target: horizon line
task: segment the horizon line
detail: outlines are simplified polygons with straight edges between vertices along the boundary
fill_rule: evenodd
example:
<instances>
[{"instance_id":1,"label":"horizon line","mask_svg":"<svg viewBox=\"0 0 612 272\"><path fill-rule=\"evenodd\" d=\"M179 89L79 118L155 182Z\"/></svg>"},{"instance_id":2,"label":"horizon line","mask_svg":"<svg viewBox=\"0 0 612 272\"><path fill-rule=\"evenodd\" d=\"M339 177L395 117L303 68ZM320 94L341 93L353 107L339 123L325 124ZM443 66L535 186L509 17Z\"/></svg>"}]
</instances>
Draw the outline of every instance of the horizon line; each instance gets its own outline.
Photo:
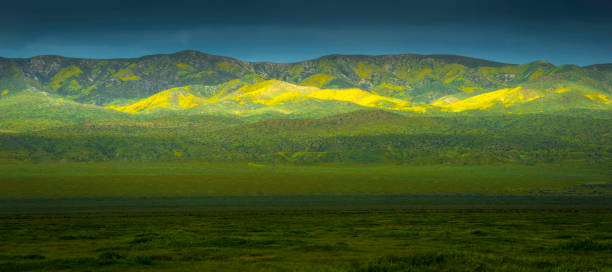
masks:
<instances>
[{"instance_id":1,"label":"horizon line","mask_svg":"<svg viewBox=\"0 0 612 272\"><path fill-rule=\"evenodd\" d=\"M313 58L306 59L299 61L282 62L268 61L248 61L228 56L212 54L193 49L186 49L170 53L165 53L147 54L139 56L131 57L107 58L74 57L60 55L58 54L46 54L27 57L6 57L0 56L0 59L13 59L17 60L24 59L31 59L39 57L58 57L72 59L103 60L116 60L139 59L147 57L173 55L190 52L193 52L209 56L227 58L242 62L253 63L291 64L293 64L315 60L327 57L340 56L371 57L396 56L404 56L408 55L415 56L434 57L438 56L440 57L444 56L459 57L495 63L499 65L521 65L539 62L543 62L555 66L565 66L569 65L571 66L586 67L599 65L612 64L608 62L595 63L586 65L579 65L570 63L557 65L545 60L536 60L521 64L517 63L509 63L492 60L476 57L454 54L445 53L427 54L411 53L389 54L349 54L335 53L323 55Z\"/></svg>"}]
</instances>

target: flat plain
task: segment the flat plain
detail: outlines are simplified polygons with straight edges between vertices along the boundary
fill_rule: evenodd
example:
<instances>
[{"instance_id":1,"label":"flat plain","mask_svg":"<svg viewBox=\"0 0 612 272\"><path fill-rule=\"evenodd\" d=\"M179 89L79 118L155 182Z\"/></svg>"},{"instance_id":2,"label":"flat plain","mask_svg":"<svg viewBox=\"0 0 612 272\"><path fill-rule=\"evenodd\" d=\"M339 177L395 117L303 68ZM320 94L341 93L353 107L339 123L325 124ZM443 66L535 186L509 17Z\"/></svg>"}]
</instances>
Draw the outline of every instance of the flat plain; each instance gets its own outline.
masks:
<instances>
[{"instance_id":1,"label":"flat plain","mask_svg":"<svg viewBox=\"0 0 612 272\"><path fill-rule=\"evenodd\" d=\"M610 168L568 164L535 165L531 166L511 164L455 166L435 165L348 164L300 166L296 165L262 165L250 163L225 164L194 162L147 163L131 162L61 163L7 163L0 164L0 179L4 186L0 193L0 199L81 198L122 197L170 197L324 195L445 194L517 195L609 195L612 190L610 183Z\"/></svg>"},{"instance_id":2,"label":"flat plain","mask_svg":"<svg viewBox=\"0 0 612 272\"><path fill-rule=\"evenodd\" d=\"M0 271L358 271L612 271L612 222L609 169L562 165L413 166L407 165L320 165L316 166L190 163L9 163L1 164L0 222Z\"/></svg>"},{"instance_id":3,"label":"flat plain","mask_svg":"<svg viewBox=\"0 0 612 272\"><path fill-rule=\"evenodd\" d=\"M610 271L612 267L612 213L608 210L490 209L478 209L424 210L420 209L320 210L288 210L175 212L148 212L6 215L0 216L0 271L278 271Z\"/></svg>"}]
</instances>

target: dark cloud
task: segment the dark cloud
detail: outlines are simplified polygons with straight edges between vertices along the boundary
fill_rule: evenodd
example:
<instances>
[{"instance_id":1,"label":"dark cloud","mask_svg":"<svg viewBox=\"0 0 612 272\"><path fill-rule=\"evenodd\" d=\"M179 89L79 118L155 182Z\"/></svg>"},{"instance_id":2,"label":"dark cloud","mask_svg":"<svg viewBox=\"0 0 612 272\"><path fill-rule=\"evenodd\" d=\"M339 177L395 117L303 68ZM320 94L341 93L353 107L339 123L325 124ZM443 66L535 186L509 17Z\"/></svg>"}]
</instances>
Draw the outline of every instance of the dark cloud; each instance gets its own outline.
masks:
<instances>
[{"instance_id":1,"label":"dark cloud","mask_svg":"<svg viewBox=\"0 0 612 272\"><path fill-rule=\"evenodd\" d=\"M327 53L468 53L474 56L512 62L522 62L528 59L544 59L557 63L572 62L582 64L611 61L612 33L612 2L596 0L569 1L483 0L452 1L448 0L408 1L379 0L375 1L353 0L330 0L188 1L183 0L163 1L156 0L144 1L87 1L6 1L0 8L0 56L25 56L51 53L97 57L122 57L161 52L170 52L188 48L253 60L293 61Z\"/></svg>"},{"instance_id":2,"label":"dark cloud","mask_svg":"<svg viewBox=\"0 0 612 272\"><path fill-rule=\"evenodd\" d=\"M55 25L74 26L105 24L201 24L205 23L228 24L287 24L370 23L431 23L506 22L526 21L550 24L558 22L577 22L608 23L612 22L610 14L612 7L611 1L583 0L566 1L488 0L476 0L454 1L450 0L406 1L382 0L373 1L355 0L300 0L294 1L282 0L196 1L187 1L183 0L165 1L154 0L144 1L120 1L116 0L96 1L86 1L59 0L55 1L7 1L0 13L3 22L16 26L25 25L35 28L43 28Z\"/></svg>"}]
</instances>

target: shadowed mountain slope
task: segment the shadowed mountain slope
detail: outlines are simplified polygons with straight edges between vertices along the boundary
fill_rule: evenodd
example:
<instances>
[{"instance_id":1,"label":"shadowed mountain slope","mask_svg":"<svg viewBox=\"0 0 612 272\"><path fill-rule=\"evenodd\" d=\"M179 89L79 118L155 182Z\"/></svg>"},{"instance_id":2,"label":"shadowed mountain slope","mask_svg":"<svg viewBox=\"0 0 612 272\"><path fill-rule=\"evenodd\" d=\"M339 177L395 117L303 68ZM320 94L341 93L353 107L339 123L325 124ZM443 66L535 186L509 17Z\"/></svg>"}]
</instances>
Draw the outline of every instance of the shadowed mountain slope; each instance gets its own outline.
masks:
<instances>
[{"instance_id":1,"label":"shadowed mountain slope","mask_svg":"<svg viewBox=\"0 0 612 272\"><path fill-rule=\"evenodd\" d=\"M331 55L312 60L295 63L249 63L225 57L210 55L195 51L184 51L173 54L144 56L140 58L103 60L70 58L55 56L40 56L27 59L0 59L0 89L19 89L23 81L38 84L48 92L57 94L82 103L93 103L99 105L108 105L117 100L125 99L144 98L164 90L191 85L213 86L246 77L260 77L264 79L275 79L294 84L329 89L357 88L384 96L429 104L446 95L478 93L516 87L527 82L544 82L552 80L564 80L575 81L592 86L607 94L612 90L610 71L606 65L596 65L583 68L569 65L557 66L541 61L520 65L506 64L465 57L448 55L390 55L374 56L352 55ZM3 83L18 78L17 83Z\"/></svg>"}]
</instances>

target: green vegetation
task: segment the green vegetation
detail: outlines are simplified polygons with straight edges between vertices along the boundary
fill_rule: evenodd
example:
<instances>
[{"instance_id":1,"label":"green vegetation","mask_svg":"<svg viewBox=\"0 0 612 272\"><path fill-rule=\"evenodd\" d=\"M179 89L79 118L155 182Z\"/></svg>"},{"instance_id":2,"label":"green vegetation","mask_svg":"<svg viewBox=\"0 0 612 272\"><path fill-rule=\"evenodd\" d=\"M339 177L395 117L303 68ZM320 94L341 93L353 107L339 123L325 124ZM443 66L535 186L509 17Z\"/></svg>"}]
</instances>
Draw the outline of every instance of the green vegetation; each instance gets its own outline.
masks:
<instances>
[{"instance_id":1,"label":"green vegetation","mask_svg":"<svg viewBox=\"0 0 612 272\"><path fill-rule=\"evenodd\" d=\"M152 270L177 271L209 270L239 271L607 271L611 268L612 236L612 214L605 211L503 210L295 210L269 211L147 212L84 214L0 215L0 271L57 271L74 270L133 271Z\"/></svg>"},{"instance_id":2,"label":"green vegetation","mask_svg":"<svg viewBox=\"0 0 612 272\"><path fill-rule=\"evenodd\" d=\"M130 99L147 97L164 90L191 85L214 86L251 75L315 87L337 89L358 88L390 97L430 104L447 95L477 94L501 89L533 84L542 84L541 92L552 86L552 82L565 81L579 84L609 97L612 91L611 70L598 68L606 65L583 67L569 65L557 66L544 62L536 62L520 65L505 64L458 56L438 55L409 55L357 56L333 55L294 64L254 63L241 62L230 58L209 55L194 51L185 51L174 54L147 56L135 59L99 60L86 60L49 56L34 57L32 62L9 59L0 60L6 70L0 70L0 89L5 88L1 81L36 82L42 91L53 92L72 98L79 102L106 106L115 99ZM23 84L12 84L10 89L23 87ZM87 91L95 86L96 92Z\"/></svg>"},{"instance_id":3,"label":"green vegetation","mask_svg":"<svg viewBox=\"0 0 612 272\"><path fill-rule=\"evenodd\" d=\"M205 115L236 118L248 121L303 118L314 119L366 109L385 109L401 114L444 117L453 116L485 116L533 114L568 115L609 119L612 108L612 74L606 65L579 67L570 65L556 66L543 62L515 65L498 63L458 56L430 55L345 56L335 55L293 64L249 63L193 51L185 51L174 54L147 56L135 59L88 60L48 56L35 57L28 61L16 59L0 59L0 108L4 114L0 118L0 131L19 132L77 125L86 121L113 120L119 125L127 121L152 119L162 116ZM108 109L130 113L126 114L111 113Z\"/></svg>"},{"instance_id":4,"label":"green vegetation","mask_svg":"<svg viewBox=\"0 0 612 272\"><path fill-rule=\"evenodd\" d=\"M235 164L182 163L53 163L29 164L5 162L0 168L3 189L0 193L0 199L132 197L188 197L211 196L271 196L294 195L355 195L434 194L522 195L567 195L611 195L612 189L609 178L611 170L570 164L529 166L507 165L460 166L337 165L317 166Z\"/></svg>"},{"instance_id":5,"label":"green vegetation","mask_svg":"<svg viewBox=\"0 0 612 272\"><path fill-rule=\"evenodd\" d=\"M145 270L214 271L612 271L612 217L610 213L612 190L612 71L610 64L581 67L571 65L557 66L541 61L518 65L447 55L328 56L298 63L252 63L185 50L176 54L147 56L133 59L98 60L43 56L26 59L0 59L0 271L140 271Z\"/></svg>"},{"instance_id":6,"label":"green vegetation","mask_svg":"<svg viewBox=\"0 0 612 272\"><path fill-rule=\"evenodd\" d=\"M535 115L429 117L400 115L383 111L357 111L349 113L316 119L248 120L210 115L167 116L161 115L129 115L133 120L114 121L115 115L107 115L107 119L79 123L40 131L0 133L0 158L5 160L36 161L165 161L250 162L262 164L286 164L309 165L332 163L340 164L363 163L426 165L465 165L516 164L525 165L562 163L608 167L612 157L611 140L612 123L610 119L587 117ZM580 116L586 116L590 113L575 112ZM120 119L126 114L116 113Z\"/></svg>"}]
</instances>

